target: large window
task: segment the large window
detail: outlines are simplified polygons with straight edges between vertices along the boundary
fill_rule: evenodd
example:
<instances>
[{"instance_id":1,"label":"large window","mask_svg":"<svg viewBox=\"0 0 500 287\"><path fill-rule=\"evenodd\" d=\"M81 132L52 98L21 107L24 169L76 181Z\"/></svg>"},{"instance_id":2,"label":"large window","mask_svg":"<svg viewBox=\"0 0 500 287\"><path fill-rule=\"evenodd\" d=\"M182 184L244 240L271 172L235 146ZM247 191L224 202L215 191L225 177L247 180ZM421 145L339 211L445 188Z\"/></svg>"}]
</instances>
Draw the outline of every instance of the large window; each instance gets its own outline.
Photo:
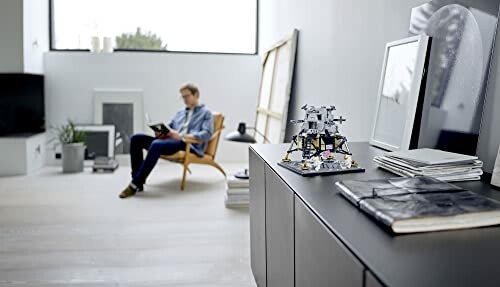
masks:
<instances>
[{"instance_id":1,"label":"large window","mask_svg":"<svg viewBox=\"0 0 500 287\"><path fill-rule=\"evenodd\" d=\"M257 0L51 0L51 49L56 50L82 50L91 49L91 37L111 37L114 50L143 50L166 51L232 53L256 54L257 30Z\"/></svg>"}]
</instances>

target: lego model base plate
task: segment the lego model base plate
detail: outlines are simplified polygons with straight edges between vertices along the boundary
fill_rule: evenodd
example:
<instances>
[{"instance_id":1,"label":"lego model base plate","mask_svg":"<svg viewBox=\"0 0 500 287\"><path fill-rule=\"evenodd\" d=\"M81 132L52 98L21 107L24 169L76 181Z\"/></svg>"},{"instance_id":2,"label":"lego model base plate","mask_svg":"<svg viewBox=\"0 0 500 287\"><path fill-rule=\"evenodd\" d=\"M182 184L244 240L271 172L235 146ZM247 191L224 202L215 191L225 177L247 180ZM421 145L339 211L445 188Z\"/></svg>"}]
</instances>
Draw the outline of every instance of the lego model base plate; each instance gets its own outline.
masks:
<instances>
[{"instance_id":1,"label":"lego model base plate","mask_svg":"<svg viewBox=\"0 0 500 287\"><path fill-rule=\"evenodd\" d=\"M312 168L304 170L302 168L302 161L292 161L288 162L279 162L278 165L294 172L303 176L327 175L334 174L348 173L357 172L363 172L366 170L360 166L348 168L342 168L338 162L334 161L324 162L321 168L317 170Z\"/></svg>"}]
</instances>

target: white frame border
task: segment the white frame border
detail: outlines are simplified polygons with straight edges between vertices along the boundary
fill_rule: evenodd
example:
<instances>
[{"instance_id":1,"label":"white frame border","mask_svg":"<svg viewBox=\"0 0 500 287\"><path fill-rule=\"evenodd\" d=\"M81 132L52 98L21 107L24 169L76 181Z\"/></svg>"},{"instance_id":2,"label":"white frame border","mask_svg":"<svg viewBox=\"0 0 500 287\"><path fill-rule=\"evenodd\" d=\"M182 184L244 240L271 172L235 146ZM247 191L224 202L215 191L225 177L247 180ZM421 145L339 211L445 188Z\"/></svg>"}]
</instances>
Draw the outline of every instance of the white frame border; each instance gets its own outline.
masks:
<instances>
[{"instance_id":1,"label":"white frame border","mask_svg":"<svg viewBox=\"0 0 500 287\"><path fill-rule=\"evenodd\" d=\"M425 63L429 46L429 41L430 37L424 34L416 36L410 37L395 41L386 44L383 64L381 74L375 113L370 141L371 145L392 151L403 150L407 150L409 149L415 117L420 91L423 76L425 72ZM407 116L405 125L403 138L399 146L395 146L379 140L375 139L375 134L381 101L388 58L389 48L409 43L418 42L418 49L416 61L410 93L408 100L408 105Z\"/></svg>"},{"instance_id":2,"label":"white frame border","mask_svg":"<svg viewBox=\"0 0 500 287\"><path fill-rule=\"evenodd\" d=\"M134 118L133 127L133 133L140 133L144 131L144 120L143 97L143 90L139 89L93 89L94 103L94 124L102 125L103 118L102 117L102 108L104 103L132 103L134 107L133 114Z\"/></svg>"}]
</instances>

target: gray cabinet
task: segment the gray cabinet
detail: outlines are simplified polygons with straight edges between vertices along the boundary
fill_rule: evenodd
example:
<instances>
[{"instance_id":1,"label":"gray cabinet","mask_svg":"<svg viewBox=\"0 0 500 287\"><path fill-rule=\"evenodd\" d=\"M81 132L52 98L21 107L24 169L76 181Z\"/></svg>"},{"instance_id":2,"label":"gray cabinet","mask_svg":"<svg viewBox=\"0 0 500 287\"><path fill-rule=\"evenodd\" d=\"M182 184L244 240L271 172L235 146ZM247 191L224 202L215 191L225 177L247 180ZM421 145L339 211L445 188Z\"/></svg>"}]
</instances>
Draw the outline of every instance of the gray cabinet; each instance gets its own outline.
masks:
<instances>
[{"instance_id":1,"label":"gray cabinet","mask_svg":"<svg viewBox=\"0 0 500 287\"><path fill-rule=\"evenodd\" d=\"M297 196L295 199L295 287L310 286L324 287L339 286L363 286L363 277L364 267L322 223L317 218Z\"/></svg>"},{"instance_id":2,"label":"gray cabinet","mask_svg":"<svg viewBox=\"0 0 500 287\"><path fill-rule=\"evenodd\" d=\"M363 287L365 272L364 266L352 255L336 237L303 202L281 177L256 153L250 148L250 214L251 244L251 267L258 287L329 286L346 286ZM376 279L372 276L374 280L364 281L371 284L366 286L375 287Z\"/></svg>"},{"instance_id":3,"label":"gray cabinet","mask_svg":"<svg viewBox=\"0 0 500 287\"><path fill-rule=\"evenodd\" d=\"M266 201L266 234L267 268L267 286L281 286L285 287L294 286L294 194L282 180L276 175L272 169L266 166L265 170L266 176L266 191L265 195Z\"/></svg>"},{"instance_id":4,"label":"gray cabinet","mask_svg":"<svg viewBox=\"0 0 500 287\"><path fill-rule=\"evenodd\" d=\"M395 176L378 168L372 159L386 152L370 146L366 143L351 143L350 148L356 158L366 169L365 173L344 174L310 177L302 177L277 165L290 144L262 144L250 146L251 201L250 212L252 269L258 285L270 287L279 286L333 286L376 287L385 286L426 287L443 286L443 282L450 286L475 286L480 281L482 286L499 286L500 275L491 268L500 256L500 227L493 227L399 236L392 234L346 200L333 186L334 182L344 180L364 180L372 178L389 178ZM491 187L487 181L456 183L463 187L500 201L500 193ZM408 255L417 253L417 257L408 259ZM293 269L294 279L290 278Z\"/></svg>"},{"instance_id":5,"label":"gray cabinet","mask_svg":"<svg viewBox=\"0 0 500 287\"><path fill-rule=\"evenodd\" d=\"M263 287L267 286L266 283L266 251L265 208L265 165L263 160L257 155L254 152L250 151L249 156L250 178L250 225L251 261L251 266L254 277L258 286Z\"/></svg>"}]
</instances>

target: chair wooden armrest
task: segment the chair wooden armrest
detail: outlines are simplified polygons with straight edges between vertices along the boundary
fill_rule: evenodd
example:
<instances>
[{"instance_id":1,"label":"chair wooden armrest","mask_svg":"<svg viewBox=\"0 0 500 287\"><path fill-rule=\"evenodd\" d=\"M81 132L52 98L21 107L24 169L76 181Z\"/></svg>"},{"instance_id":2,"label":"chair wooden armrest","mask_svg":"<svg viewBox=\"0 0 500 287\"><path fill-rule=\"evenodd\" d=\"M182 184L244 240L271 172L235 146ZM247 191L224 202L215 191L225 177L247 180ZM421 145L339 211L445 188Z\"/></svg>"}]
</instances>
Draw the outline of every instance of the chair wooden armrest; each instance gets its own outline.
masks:
<instances>
[{"instance_id":1,"label":"chair wooden armrest","mask_svg":"<svg viewBox=\"0 0 500 287\"><path fill-rule=\"evenodd\" d=\"M204 142L204 141L199 140L190 138L183 138L183 141L187 144L196 144ZM221 131L224 127L224 126L221 128L214 132L209 140L206 140L206 142L208 142L216 138L221 132Z\"/></svg>"},{"instance_id":2,"label":"chair wooden armrest","mask_svg":"<svg viewBox=\"0 0 500 287\"><path fill-rule=\"evenodd\" d=\"M215 131L212 135L209 141L210 141L216 138L221 132L224 127L223 125L222 128Z\"/></svg>"}]
</instances>

